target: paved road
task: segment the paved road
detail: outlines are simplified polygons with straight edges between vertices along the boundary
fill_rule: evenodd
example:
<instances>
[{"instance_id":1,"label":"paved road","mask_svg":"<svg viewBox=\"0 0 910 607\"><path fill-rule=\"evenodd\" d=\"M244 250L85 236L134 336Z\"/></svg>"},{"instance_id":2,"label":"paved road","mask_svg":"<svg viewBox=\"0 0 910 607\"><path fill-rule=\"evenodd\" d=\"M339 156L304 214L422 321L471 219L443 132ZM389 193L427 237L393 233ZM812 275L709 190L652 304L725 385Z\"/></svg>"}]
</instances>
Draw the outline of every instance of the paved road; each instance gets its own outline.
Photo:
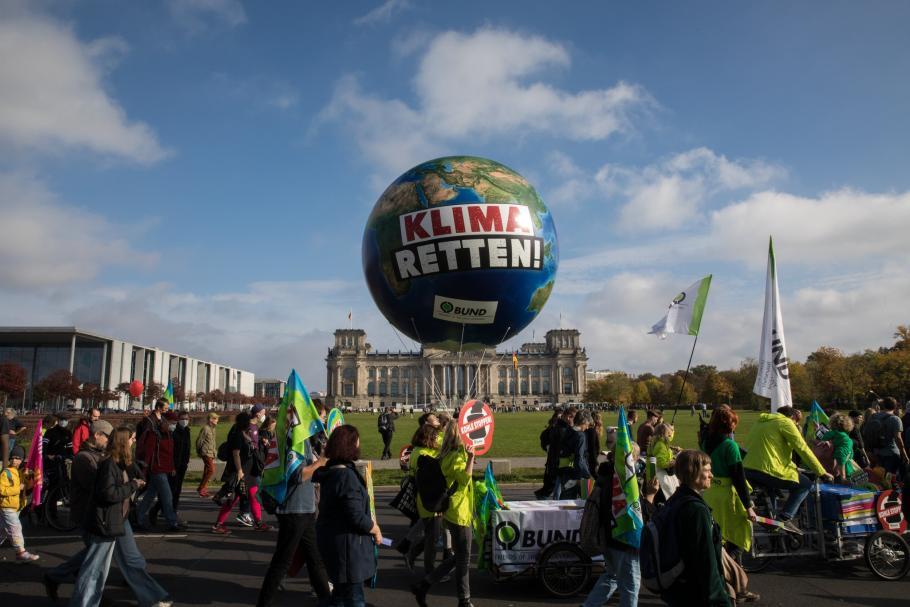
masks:
<instances>
[{"instance_id":1,"label":"paved road","mask_svg":"<svg viewBox=\"0 0 910 607\"><path fill-rule=\"evenodd\" d=\"M192 525L187 534L170 536L155 535L141 536L138 542L149 563L150 571L171 592L177 605L213 605L220 606L253 605L275 541L276 532L261 533L236 525L230 537L213 536L207 531L215 515L213 504L186 493L183 515ZM897 607L910 604L910 578L897 582L879 582L860 563L831 566L811 560L782 562L776 569L752 577L752 589L762 595L761 605L784 605ZM0 607L49 605L40 582L42 569L54 565L77 549L79 543L72 538L40 529L26 531L28 548L42 555L41 565L19 565L9 562L13 551L6 545L0 549ZM550 607L554 605L579 605L580 599L557 601L544 596L536 584L527 579L496 583L488 574L476 573L471 580L473 600L477 607ZM407 590L410 580L402 560L394 550L384 549L380 558L379 589L367 591L369 604L379 607L403 607L413 605L413 599ZM400 538L406 529L404 518L394 513L385 505L393 494L388 488L377 491L380 522L386 536ZM315 605L306 577L292 580L276 605L300 607ZM113 570L105 596L105 605L134 605L133 597ZM455 606L454 584L450 582L432 590L429 603L434 606ZM529 499L533 488L529 486L506 486L506 499ZM651 607L662 603L643 592L639 605ZM68 598L71 587L62 587L61 595Z\"/></svg>"}]
</instances>

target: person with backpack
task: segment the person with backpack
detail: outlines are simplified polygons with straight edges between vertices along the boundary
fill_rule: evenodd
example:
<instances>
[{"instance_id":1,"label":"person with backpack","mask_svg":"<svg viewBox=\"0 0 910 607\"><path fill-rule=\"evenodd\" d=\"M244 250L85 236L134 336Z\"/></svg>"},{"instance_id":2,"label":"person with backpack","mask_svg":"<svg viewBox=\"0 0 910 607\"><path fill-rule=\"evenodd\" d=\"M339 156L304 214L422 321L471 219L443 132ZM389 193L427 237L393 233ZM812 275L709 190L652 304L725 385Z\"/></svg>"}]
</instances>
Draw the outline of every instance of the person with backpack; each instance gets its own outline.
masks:
<instances>
[{"instance_id":1,"label":"person with backpack","mask_svg":"<svg viewBox=\"0 0 910 607\"><path fill-rule=\"evenodd\" d=\"M198 495L203 498L208 498L209 495L207 487L216 470L215 465L215 461L217 457L217 437L216 430L219 419L218 413L209 411L206 422L201 429L197 437L195 445L197 454L203 461L204 468L203 475L197 490Z\"/></svg>"},{"instance_id":2,"label":"person with backpack","mask_svg":"<svg viewBox=\"0 0 910 607\"><path fill-rule=\"evenodd\" d=\"M214 533L224 535L230 534L224 523L232 510L244 495L249 502L255 529L259 531L268 531L272 528L262 521L261 506L256 497L258 489L257 485L248 481L255 471L258 446L253 443L249 433L252 418L248 412L241 412L236 416L234 425L229 432L224 447L227 456L226 465L221 479L229 489L233 489L233 495L222 503L216 522L210 530Z\"/></svg>"},{"instance_id":3,"label":"person with backpack","mask_svg":"<svg viewBox=\"0 0 910 607\"><path fill-rule=\"evenodd\" d=\"M370 500L365 481L357 471L355 463L360 457L360 437L356 427L347 424L336 427L330 436L324 451L327 463L313 473L313 481L320 485L319 511L316 522L317 543L329 578L333 584L332 605L339 607L366 607L363 583L374 576L377 566L376 547L382 544L382 532L371 514Z\"/></svg>"},{"instance_id":4,"label":"person with backpack","mask_svg":"<svg viewBox=\"0 0 910 607\"><path fill-rule=\"evenodd\" d=\"M438 513L426 509L422 501L418 487L416 498L417 511L419 517L414 526L417 531L409 538L410 546L408 551L405 555L405 560L408 570L412 571L417 554L423 549L425 574L431 572L435 568L436 540L441 530L441 521ZM428 423L420 426L412 438L411 443L413 447L409 461L409 475L417 484L418 461L422 455L435 459L438 454L439 428ZM420 541L422 534L423 542Z\"/></svg>"},{"instance_id":5,"label":"person with backpack","mask_svg":"<svg viewBox=\"0 0 910 607\"><path fill-rule=\"evenodd\" d=\"M712 518L711 509L702 498L702 493L710 487L713 477L710 457L701 451L684 450L676 457L676 472L681 485L651 522L652 528L659 529L661 544L675 545L682 568L681 572L671 585L660 593L661 599L672 607L724 607L732 605L724 581L720 530ZM670 563L660 563L660 570L666 572ZM642 544L648 539L646 533Z\"/></svg>"},{"instance_id":6,"label":"person with backpack","mask_svg":"<svg viewBox=\"0 0 910 607\"><path fill-rule=\"evenodd\" d=\"M275 510L278 521L278 536L274 552L258 595L257 607L270 607L279 588L298 551L302 554L313 590L319 601L319 606L328 605L331 595L328 575L318 549L316 538L316 523L317 497L312 478L315 471L327 463L326 458L315 456L310 440L306 440L302 462L288 483L284 500ZM288 423L288 435L293 427ZM289 410L289 417L293 417L293 410ZM284 440L286 445L290 438L286 436ZM270 439L262 436L262 428L259 437Z\"/></svg>"},{"instance_id":7,"label":"person with backpack","mask_svg":"<svg viewBox=\"0 0 910 607\"><path fill-rule=\"evenodd\" d=\"M896 474L900 473L906 479L904 468L910 463L902 435L903 431L903 424L897 414L897 401L892 397L885 397L880 403L881 410L867 419L863 427L863 436L867 449L871 450L870 456L889 473Z\"/></svg>"},{"instance_id":8,"label":"person with backpack","mask_svg":"<svg viewBox=\"0 0 910 607\"><path fill-rule=\"evenodd\" d=\"M397 416L390 407L386 407L380 415L377 422L378 429L383 441L383 450L381 459L384 460L392 458L391 444L395 430L395 425L394 421Z\"/></svg>"},{"instance_id":9,"label":"person with backpack","mask_svg":"<svg viewBox=\"0 0 910 607\"><path fill-rule=\"evenodd\" d=\"M592 557L598 553L604 556L604 571L597 580L583 603L582 607L601 607L606 604L615 592L619 591L619 607L633 607L638 604L638 597L641 580L638 549L613 538L612 533L617 524L612 511L612 493L615 474L614 463L615 454L611 452L605 462L599 466L594 490L588 498L582 523L582 530L588 526L588 521L584 520L584 516L588 516L589 502L596 502L596 525L590 526L597 530L595 537L585 539L590 545ZM657 479L653 478L651 482L645 482L642 487L640 502L644 523L648 522L654 510L654 498L658 491ZM632 461L637 461L641 453L637 443L632 443Z\"/></svg>"},{"instance_id":10,"label":"person with backpack","mask_svg":"<svg viewBox=\"0 0 910 607\"><path fill-rule=\"evenodd\" d=\"M474 450L472 446L465 446L460 439L456 421L452 420L446 425L438 455L434 458L425 455L418 458L417 478L419 495L425 508L429 511L443 513L444 525L451 535L455 553L443 561L411 588L419 607L427 607L427 594L432 585L441 581L445 575L455 569L458 600L458 607L473 607L470 596L469 566L472 540L473 508L473 482Z\"/></svg>"},{"instance_id":11,"label":"person with backpack","mask_svg":"<svg viewBox=\"0 0 910 607\"><path fill-rule=\"evenodd\" d=\"M586 432L593 424L593 418L589 410L579 410L574 415L570 429L563 437L559 462L558 480L554 496L555 500L564 499L575 499L580 493L580 483L585 482L592 476L588 463L588 456Z\"/></svg>"}]
</instances>

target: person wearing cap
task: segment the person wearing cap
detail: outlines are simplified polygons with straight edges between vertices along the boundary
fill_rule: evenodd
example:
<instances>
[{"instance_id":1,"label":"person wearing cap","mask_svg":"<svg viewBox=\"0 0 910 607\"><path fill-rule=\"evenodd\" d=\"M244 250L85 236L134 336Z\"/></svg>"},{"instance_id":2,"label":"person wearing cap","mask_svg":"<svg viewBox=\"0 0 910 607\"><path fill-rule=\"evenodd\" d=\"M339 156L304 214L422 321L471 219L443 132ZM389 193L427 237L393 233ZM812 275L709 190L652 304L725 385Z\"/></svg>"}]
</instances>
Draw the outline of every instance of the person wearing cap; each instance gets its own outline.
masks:
<instances>
[{"instance_id":1,"label":"person wearing cap","mask_svg":"<svg viewBox=\"0 0 910 607\"><path fill-rule=\"evenodd\" d=\"M74 457L71 474L70 506L72 520L76 522L85 542L85 547L67 560L47 572L44 577L44 585L49 598L56 601L58 585L65 583L74 583L88 551L87 530L88 521L87 517L94 488L99 464L104 457L109 440L114 428L109 422L99 419L91 424L89 437L83 441L78 454Z\"/></svg>"},{"instance_id":2,"label":"person wearing cap","mask_svg":"<svg viewBox=\"0 0 910 607\"><path fill-rule=\"evenodd\" d=\"M209 497L207 486L215 472L215 462L217 454L217 441L216 428L218 424L219 418L218 414L214 412L209 412L207 416L207 422L201 429L196 441L196 453L204 461L204 469L202 479L197 489L199 496L205 498Z\"/></svg>"},{"instance_id":3,"label":"person wearing cap","mask_svg":"<svg viewBox=\"0 0 910 607\"><path fill-rule=\"evenodd\" d=\"M20 446L14 446L9 455L9 466L0 471L0 543L9 537L12 545L16 551L16 562L32 562L38 560L39 556L26 551L19 514L20 508L20 493L26 489L20 478L19 469L25 457L24 449Z\"/></svg>"},{"instance_id":4,"label":"person wearing cap","mask_svg":"<svg viewBox=\"0 0 910 607\"><path fill-rule=\"evenodd\" d=\"M177 416L171 411L163 412L168 403L160 399L156 405L156 413L160 413L160 419L152 415L148 417L149 424L140 438L142 457L141 463L147 476L147 489L137 510L138 529L147 530L150 525L149 513L157 497L170 531L179 531L186 528L185 524L179 522L174 511L169 477L175 476L173 428L176 428ZM137 445L137 454L141 451Z\"/></svg>"}]
</instances>

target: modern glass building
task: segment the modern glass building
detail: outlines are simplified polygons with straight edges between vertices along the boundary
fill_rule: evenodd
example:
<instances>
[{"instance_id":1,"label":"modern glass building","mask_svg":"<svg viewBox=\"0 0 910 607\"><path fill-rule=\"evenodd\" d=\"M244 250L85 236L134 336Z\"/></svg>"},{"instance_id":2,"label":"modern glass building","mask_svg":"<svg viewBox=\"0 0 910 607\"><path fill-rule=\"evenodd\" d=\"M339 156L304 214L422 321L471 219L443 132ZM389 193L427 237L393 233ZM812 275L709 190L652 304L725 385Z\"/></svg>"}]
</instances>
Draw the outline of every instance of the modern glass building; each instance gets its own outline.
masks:
<instances>
[{"instance_id":1,"label":"modern glass building","mask_svg":"<svg viewBox=\"0 0 910 607\"><path fill-rule=\"evenodd\" d=\"M12 362L21 365L26 371L28 385L24 395L11 395L9 401L12 406L20 405L24 396L26 408L33 404L33 387L56 370L68 370L81 384L95 384L106 390L115 390L119 384L138 380L146 385L156 382L166 386L169 380L180 384L188 395L220 389L223 393L236 392L252 396L255 378L253 373L217 363L201 360L152 347L134 344L88 332L74 327L0 327L0 362ZM129 398L123 395L120 401L108 405L114 407L129 408Z\"/></svg>"}]
</instances>

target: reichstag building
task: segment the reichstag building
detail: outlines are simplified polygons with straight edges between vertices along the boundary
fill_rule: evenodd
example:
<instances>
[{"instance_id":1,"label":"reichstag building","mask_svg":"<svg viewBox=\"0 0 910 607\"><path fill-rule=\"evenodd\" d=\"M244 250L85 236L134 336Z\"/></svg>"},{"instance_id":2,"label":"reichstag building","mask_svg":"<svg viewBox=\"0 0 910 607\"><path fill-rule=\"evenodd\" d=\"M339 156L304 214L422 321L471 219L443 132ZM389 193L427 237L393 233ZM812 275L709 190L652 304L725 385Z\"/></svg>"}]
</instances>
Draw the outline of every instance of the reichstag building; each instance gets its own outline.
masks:
<instances>
[{"instance_id":1,"label":"reichstag building","mask_svg":"<svg viewBox=\"0 0 910 607\"><path fill-rule=\"evenodd\" d=\"M524 343L517 352L497 352L492 348L478 351L452 352L425 348L418 352L375 352L367 341L365 331L358 329L340 329L335 331L335 344L327 352L327 405L361 410L398 405L405 407L420 406L452 407L472 398L480 398L496 407L516 406L523 409L547 404L579 401L585 390L587 354L580 344L580 333L574 329L556 329L548 331L544 342Z\"/></svg>"}]
</instances>

